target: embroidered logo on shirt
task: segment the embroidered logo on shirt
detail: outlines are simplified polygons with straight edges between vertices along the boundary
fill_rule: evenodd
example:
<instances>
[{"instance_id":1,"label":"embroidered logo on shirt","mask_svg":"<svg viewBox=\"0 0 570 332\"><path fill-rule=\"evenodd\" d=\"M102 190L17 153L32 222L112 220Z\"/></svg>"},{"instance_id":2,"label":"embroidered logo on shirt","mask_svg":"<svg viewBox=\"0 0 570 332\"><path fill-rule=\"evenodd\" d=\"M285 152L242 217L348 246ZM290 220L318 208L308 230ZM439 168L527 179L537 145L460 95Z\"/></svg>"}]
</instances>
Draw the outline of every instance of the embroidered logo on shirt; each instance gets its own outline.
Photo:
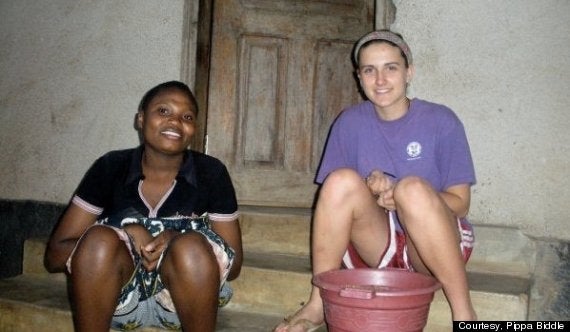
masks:
<instances>
[{"instance_id":1,"label":"embroidered logo on shirt","mask_svg":"<svg viewBox=\"0 0 570 332\"><path fill-rule=\"evenodd\" d=\"M420 157L422 151L422 147L420 143L413 141L415 142L410 142L407 146L406 150L409 157L410 157L408 160L421 158Z\"/></svg>"}]
</instances>

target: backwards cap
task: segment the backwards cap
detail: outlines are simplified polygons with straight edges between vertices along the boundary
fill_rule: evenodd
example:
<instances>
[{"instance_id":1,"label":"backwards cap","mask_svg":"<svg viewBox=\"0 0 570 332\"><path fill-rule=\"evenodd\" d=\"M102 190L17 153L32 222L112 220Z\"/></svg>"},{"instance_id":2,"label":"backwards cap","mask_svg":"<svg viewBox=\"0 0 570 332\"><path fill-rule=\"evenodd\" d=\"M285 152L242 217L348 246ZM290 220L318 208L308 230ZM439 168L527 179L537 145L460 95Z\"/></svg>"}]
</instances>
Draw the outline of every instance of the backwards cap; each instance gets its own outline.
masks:
<instances>
[{"instance_id":1,"label":"backwards cap","mask_svg":"<svg viewBox=\"0 0 570 332\"><path fill-rule=\"evenodd\" d=\"M358 65L359 61L358 57L361 48L365 43L376 40L381 40L388 41L396 45L404 54L406 58L409 66L413 63L412 54L410 48L400 35L388 30L377 30L366 34L358 41L355 47L353 55L355 63Z\"/></svg>"}]
</instances>

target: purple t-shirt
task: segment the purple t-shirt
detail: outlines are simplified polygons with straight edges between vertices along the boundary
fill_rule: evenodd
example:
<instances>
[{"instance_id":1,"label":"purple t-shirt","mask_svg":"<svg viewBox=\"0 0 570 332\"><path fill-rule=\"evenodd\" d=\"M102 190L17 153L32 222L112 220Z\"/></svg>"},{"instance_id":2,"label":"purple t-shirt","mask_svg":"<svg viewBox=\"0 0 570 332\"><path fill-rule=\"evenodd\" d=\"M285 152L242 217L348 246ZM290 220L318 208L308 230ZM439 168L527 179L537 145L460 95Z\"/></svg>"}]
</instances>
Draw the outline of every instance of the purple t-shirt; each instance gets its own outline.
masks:
<instances>
[{"instance_id":1,"label":"purple t-shirt","mask_svg":"<svg viewBox=\"0 0 570 332\"><path fill-rule=\"evenodd\" d=\"M364 178L375 168L392 174L399 178L411 175L419 176L429 181L437 191L441 191L454 185L467 183L473 185L476 181L474 167L463 125L454 112L445 106L413 98L408 112L401 118L393 121L384 121L379 118L371 101L366 101L345 109L338 117L332 127L316 178L316 183L322 183L328 174L338 168L350 168L355 170Z\"/></svg>"}]
</instances>

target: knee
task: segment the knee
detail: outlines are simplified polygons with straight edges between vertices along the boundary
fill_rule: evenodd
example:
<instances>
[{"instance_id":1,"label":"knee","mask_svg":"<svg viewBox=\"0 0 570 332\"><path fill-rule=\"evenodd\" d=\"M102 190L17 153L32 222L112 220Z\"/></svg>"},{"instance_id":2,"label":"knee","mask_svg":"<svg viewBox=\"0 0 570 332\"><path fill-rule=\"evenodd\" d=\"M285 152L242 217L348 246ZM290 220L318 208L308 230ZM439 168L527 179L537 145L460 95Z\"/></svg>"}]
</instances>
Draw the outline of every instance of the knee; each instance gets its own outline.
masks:
<instances>
[{"instance_id":1,"label":"knee","mask_svg":"<svg viewBox=\"0 0 570 332\"><path fill-rule=\"evenodd\" d=\"M331 172L325 179L321 191L322 196L340 199L347 195L359 190L367 190L364 180L360 176L356 171L348 168L341 168Z\"/></svg>"},{"instance_id":2,"label":"knee","mask_svg":"<svg viewBox=\"0 0 570 332\"><path fill-rule=\"evenodd\" d=\"M325 179L324 184L349 184L353 183L357 181L362 182L362 179L358 173L352 169L348 168L341 168L331 172Z\"/></svg>"},{"instance_id":3,"label":"knee","mask_svg":"<svg viewBox=\"0 0 570 332\"><path fill-rule=\"evenodd\" d=\"M431 187L431 184L422 178L415 176L410 176L402 179L396 184L393 194L397 205L405 207L406 205L417 206L417 204L423 203L431 198L435 192Z\"/></svg>"},{"instance_id":4,"label":"knee","mask_svg":"<svg viewBox=\"0 0 570 332\"><path fill-rule=\"evenodd\" d=\"M122 242L114 230L108 227L96 225L87 230L78 242L71 262L73 267L80 265L94 267L112 262L117 260L117 255L122 249Z\"/></svg>"},{"instance_id":5,"label":"knee","mask_svg":"<svg viewBox=\"0 0 570 332\"><path fill-rule=\"evenodd\" d=\"M168 247L161 270L186 271L194 271L198 270L204 272L212 272L218 273L217 268L217 263L211 246L206 238L199 233L191 232L172 239Z\"/></svg>"}]
</instances>

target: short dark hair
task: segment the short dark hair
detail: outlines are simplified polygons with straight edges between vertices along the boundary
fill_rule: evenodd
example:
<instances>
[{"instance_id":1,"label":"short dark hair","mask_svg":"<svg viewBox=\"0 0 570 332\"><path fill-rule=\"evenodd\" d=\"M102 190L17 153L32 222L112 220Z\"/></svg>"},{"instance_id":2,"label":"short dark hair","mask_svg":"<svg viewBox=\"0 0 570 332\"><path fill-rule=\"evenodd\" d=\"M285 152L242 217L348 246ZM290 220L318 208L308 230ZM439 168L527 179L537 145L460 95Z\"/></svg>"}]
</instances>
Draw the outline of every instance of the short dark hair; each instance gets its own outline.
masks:
<instances>
[{"instance_id":1,"label":"short dark hair","mask_svg":"<svg viewBox=\"0 0 570 332\"><path fill-rule=\"evenodd\" d=\"M139 104L138 111L144 113L148 107L149 103L159 94L165 91L170 90L177 90L186 94L192 105L194 109L195 114L199 113L198 112L198 107L196 99L194 95L190 89L185 83L178 81L173 80L159 84L147 91L141 100Z\"/></svg>"}]
</instances>

